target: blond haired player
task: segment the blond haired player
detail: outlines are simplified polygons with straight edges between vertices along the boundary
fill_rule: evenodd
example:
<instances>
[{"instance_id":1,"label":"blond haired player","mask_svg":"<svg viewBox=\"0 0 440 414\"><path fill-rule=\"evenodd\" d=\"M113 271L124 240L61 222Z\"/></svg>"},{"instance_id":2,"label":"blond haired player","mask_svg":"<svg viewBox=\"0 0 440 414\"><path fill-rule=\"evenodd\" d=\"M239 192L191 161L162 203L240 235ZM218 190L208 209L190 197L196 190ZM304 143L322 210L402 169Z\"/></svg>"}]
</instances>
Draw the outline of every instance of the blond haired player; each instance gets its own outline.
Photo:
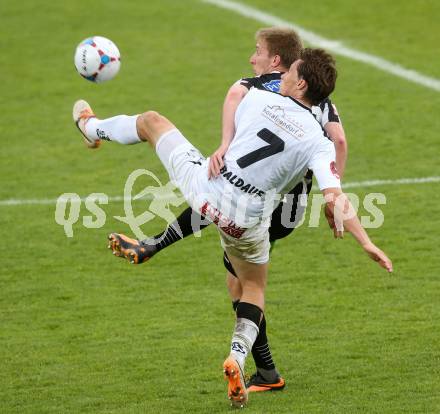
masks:
<instances>
[{"instance_id":1,"label":"blond haired player","mask_svg":"<svg viewBox=\"0 0 440 414\"><path fill-rule=\"evenodd\" d=\"M392 271L392 263L386 255L372 243L356 216L345 217L343 212L351 206L341 190L339 178L334 173L335 152L333 144L325 138L321 128L311 113L311 106L321 101L333 91L336 79L336 71L333 58L321 49L305 49L282 78L280 94L252 89L242 101L237 109L234 138L224 157L224 169L216 180L208 180L208 162L168 119L154 111L149 111L137 116L126 118L122 129L128 130L133 134L132 138L149 142L156 152L169 174L194 210L199 211L217 225L222 245L226 251L239 277L243 292L236 311L237 317L230 347L230 353L224 362L224 370L228 383L228 395L234 405L243 406L247 401L248 396L244 381L244 362L257 337L264 310L264 295L269 255L269 239L267 227L269 205L275 206L276 194L282 194L301 180L307 168L313 170L330 211L354 237L366 253L388 271ZM80 131L87 137L86 123L94 115L89 105L84 101L78 101L74 106L74 117ZM337 227L337 234L341 235L342 227ZM118 249L117 238L112 248ZM264 143L256 141L255 136L259 137ZM337 209L341 199L343 208Z\"/></svg>"}]
</instances>

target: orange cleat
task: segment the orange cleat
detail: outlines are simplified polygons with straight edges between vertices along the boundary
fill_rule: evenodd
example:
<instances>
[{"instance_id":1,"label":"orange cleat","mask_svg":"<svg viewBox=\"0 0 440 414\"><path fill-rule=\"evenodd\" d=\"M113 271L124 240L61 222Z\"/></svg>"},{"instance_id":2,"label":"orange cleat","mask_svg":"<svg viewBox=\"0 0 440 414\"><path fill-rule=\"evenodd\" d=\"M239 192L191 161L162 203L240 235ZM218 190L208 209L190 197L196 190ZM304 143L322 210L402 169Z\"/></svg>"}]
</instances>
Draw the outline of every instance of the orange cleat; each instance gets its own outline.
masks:
<instances>
[{"instance_id":1,"label":"orange cleat","mask_svg":"<svg viewBox=\"0 0 440 414\"><path fill-rule=\"evenodd\" d=\"M285 382L283 378L279 376L276 381L271 382L267 381L257 372L251 376L249 380L246 385L248 392L254 392L275 391L279 391L285 388Z\"/></svg>"},{"instance_id":2,"label":"orange cleat","mask_svg":"<svg viewBox=\"0 0 440 414\"><path fill-rule=\"evenodd\" d=\"M228 379L228 397L231 402L231 406L237 408L244 408L248 400L248 395L245 384L243 371L237 361L230 355L224 362L223 366L224 376L227 381Z\"/></svg>"},{"instance_id":3,"label":"orange cleat","mask_svg":"<svg viewBox=\"0 0 440 414\"><path fill-rule=\"evenodd\" d=\"M145 262L150 259L153 255L152 246L147 245L143 243L136 239L132 239L122 234L112 233L108 236L109 243L108 248L112 250L114 255L118 257L125 258L132 264L140 264Z\"/></svg>"}]
</instances>

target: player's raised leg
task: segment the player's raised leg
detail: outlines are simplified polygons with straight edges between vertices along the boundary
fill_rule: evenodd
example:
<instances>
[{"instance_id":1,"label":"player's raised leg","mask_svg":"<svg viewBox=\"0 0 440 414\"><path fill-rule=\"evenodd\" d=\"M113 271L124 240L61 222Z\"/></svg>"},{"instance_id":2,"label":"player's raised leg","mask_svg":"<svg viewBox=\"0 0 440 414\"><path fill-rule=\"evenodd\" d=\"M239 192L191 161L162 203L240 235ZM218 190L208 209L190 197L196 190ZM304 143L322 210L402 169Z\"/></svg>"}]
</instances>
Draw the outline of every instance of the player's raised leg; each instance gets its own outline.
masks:
<instances>
[{"instance_id":1,"label":"player's raised leg","mask_svg":"<svg viewBox=\"0 0 440 414\"><path fill-rule=\"evenodd\" d=\"M102 119L98 119L94 113L90 105L84 100L79 100L74 104L73 111L73 120L82 134L86 145L90 148L97 148L100 144L102 140L113 141L127 145L139 143L143 141L149 141L154 147L161 135L176 127L165 117L154 111L148 111L139 115L118 115L110 118Z\"/></svg>"},{"instance_id":2,"label":"player's raised leg","mask_svg":"<svg viewBox=\"0 0 440 414\"><path fill-rule=\"evenodd\" d=\"M73 107L73 120L82 134L86 145L90 148L97 148L101 144L102 140L118 142L122 144L133 144L143 142L137 131L136 122L139 115L130 116L124 115L120 115L102 120L97 118L90 106L85 100L78 100Z\"/></svg>"},{"instance_id":3,"label":"player's raised leg","mask_svg":"<svg viewBox=\"0 0 440 414\"><path fill-rule=\"evenodd\" d=\"M155 148L157 143L162 136L171 131L177 129L173 123L164 116L155 111L148 111L138 116L136 120L136 127L139 138L143 141L147 141Z\"/></svg>"}]
</instances>

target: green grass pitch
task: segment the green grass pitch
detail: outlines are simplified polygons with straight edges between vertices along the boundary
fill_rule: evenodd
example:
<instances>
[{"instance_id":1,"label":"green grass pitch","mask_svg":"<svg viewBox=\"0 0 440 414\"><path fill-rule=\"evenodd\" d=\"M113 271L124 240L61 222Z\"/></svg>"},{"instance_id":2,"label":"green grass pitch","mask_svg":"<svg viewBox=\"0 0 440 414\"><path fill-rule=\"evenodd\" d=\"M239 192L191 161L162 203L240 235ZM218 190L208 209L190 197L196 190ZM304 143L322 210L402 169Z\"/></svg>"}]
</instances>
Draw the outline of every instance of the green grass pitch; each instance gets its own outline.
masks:
<instances>
[{"instance_id":1,"label":"green grass pitch","mask_svg":"<svg viewBox=\"0 0 440 414\"><path fill-rule=\"evenodd\" d=\"M121 201L102 206L107 218L104 228L88 229L79 222L73 226L74 238L67 238L54 218L55 204L0 205L2 259L0 274L0 413L229 413L221 367L228 349L234 316L226 292L218 235L211 227L199 238L188 238L156 256L150 263L137 267L112 257L106 248L106 234L112 231L129 232L129 227L113 218L124 213ZM53 2L24 0L3 2L0 8L0 135L0 200L53 199L68 191L86 196L94 191L121 197L126 177L136 168L149 168L166 182L166 174L155 155L145 146L103 145L99 151L86 150L71 120L71 106L78 97L89 100L100 117L155 109L165 113L206 156L218 146L220 130L220 110L226 90L239 77L251 74L248 59L254 47L254 33L262 24L196 0L101 1ZM440 413L439 258L439 183L350 188L361 197L372 191L386 194L385 225L369 234L394 260L395 273L389 276L367 258L350 237L335 242L323 219L318 228L300 227L273 251L267 291L268 332L275 360L288 385L282 393L250 395L248 413ZM336 57L340 76L334 97L350 142L346 181L439 176L439 122L440 93L346 58ZM439 79L440 4L434 0L352 2L348 0L312 2L246 0L246 3L352 47L378 56ZM122 53L121 73L108 84L95 85L80 78L72 66L75 44L91 35L103 35L115 41ZM157 219L142 227L149 235L159 231L165 223ZM88 213L82 204L80 219ZM249 359L247 373L254 371Z\"/></svg>"}]
</instances>

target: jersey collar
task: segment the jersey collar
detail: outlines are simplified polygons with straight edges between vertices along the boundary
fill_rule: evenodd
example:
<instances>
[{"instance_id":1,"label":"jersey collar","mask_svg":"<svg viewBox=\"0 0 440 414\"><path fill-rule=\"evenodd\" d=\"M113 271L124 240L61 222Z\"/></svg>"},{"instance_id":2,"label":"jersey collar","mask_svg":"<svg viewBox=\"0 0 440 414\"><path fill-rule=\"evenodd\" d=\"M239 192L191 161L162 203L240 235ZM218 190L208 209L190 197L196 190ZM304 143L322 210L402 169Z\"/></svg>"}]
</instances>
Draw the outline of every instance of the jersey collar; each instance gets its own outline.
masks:
<instances>
[{"instance_id":1,"label":"jersey collar","mask_svg":"<svg viewBox=\"0 0 440 414\"><path fill-rule=\"evenodd\" d=\"M311 109L294 98L290 96L288 96L280 95L285 97L288 98L293 101L298 105L307 110L310 112L312 112Z\"/></svg>"}]
</instances>

